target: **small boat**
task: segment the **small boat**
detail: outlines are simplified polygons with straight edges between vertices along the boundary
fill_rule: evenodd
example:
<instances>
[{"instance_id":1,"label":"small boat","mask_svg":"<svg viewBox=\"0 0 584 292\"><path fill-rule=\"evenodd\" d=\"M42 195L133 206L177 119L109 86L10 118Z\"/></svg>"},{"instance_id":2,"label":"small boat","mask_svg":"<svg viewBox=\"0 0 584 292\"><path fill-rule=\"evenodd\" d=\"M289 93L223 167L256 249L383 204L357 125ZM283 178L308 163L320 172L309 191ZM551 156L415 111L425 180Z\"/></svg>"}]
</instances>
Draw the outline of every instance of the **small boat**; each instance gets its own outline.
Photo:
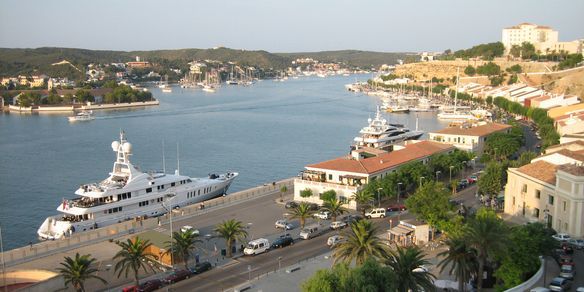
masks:
<instances>
[{"instance_id":1,"label":"small boat","mask_svg":"<svg viewBox=\"0 0 584 292\"><path fill-rule=\"evenodd\" d=\"M90 109L89 111L84 110L74 115L76 116L72 116L68 117L69 122L84 121L89 121L95 119L92 114L93 113Z\"/></svg>"},{"instance_id":2,"label":"small boat","mask_svg":"<svg viewBox=\"0 0 584 292\"><path fill-rule=\"evenodd\" d=\"M386 111L392 113L407 113L409 112L409 108L398 105L389 105L391 106L387 106Z\"/></svg>"},{"instance_id":3,"label":"small boat","mask_svg":"<svg viewBox=\"0 0 584 292\"><path fill-rule=\"evenodd\" d=\"M216 91L214 87L210 85L204 85L202 90L206 92L208 92L212 93Z\"/></svg>"},{"instance_id":4,"label":"small boat","mask_svg":"<svg viewBox=\"0 0 584 292\"><path fill-rule=\"evenodd\" d=\"M162 88L162 92L165 93L172 93L172 88L168 87L164 87L166 88Z\"/></svg>"}]
</instances>

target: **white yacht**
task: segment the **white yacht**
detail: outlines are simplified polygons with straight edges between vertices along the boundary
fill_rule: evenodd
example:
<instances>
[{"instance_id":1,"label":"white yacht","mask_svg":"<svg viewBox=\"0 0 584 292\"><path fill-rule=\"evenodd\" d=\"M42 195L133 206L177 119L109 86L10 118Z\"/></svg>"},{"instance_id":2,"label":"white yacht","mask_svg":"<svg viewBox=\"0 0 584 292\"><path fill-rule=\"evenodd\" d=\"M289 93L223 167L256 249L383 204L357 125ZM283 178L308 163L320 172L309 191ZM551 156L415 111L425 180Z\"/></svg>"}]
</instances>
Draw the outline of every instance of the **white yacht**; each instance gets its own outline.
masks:
<instances>
[{"instance_id":1,"label":"white yacht","mask_svg":"<svg viewBox=\"0 0 584 292\"><path fill-rule=\"evenodd\" d=\"M467 110L462 110L462 107L457 107L457 98L459 79L459 69L457 69L457 77L455 93L454 106L453 108L443 108L441 113L437 114L437 118L441 120L462 121L473 120L478 119Z\"/></svg>"},{"instance_id":2,"label":"white yacht","mask_svg":"<svg viewBox=\"0 0 584 292\"><path fill-rule=\"evenodd\" d=\"M188 176L180 175L178 169L174 175L161 172L142 172L130 162L129 157L132 153L132 146L126 139L122 131L119 141L112 142L111 146L116 155L116 160L108 178L100 182L81 185L74 193L80 197L73 199L64 199L57 209L62 214L46 218L37 232L41 239L58 239L73 233L85 231L140 217L155 217L167 213L170 207L174 208L181 207L213 198L225 194L238 173L230 172L218 175L212 173L206 178L192 178Z\"/></svg>"},{"instance_id":3,"label":"white yacht","mask_svg":"<svg viewBox=\"0 0 584 292\"><path fill-rule=\"evenodd\" d=\"M84 110L74 115L76 116L72 116L68 117L69 122L83 121L87 121L94 120L93 112L90 110Z\"/></svg>"},{"instance_id":4,"label":"white yacht","mask_svg":"<svg viewBox=\"0 0 584 292\"><path fill-rule=\"evenodd\" d=\"M425 133L418 130L412 131L398 124L389 124L386 119L383 118L381 114L380 108L378 105L375 117L374 119L368 119L369 125L360 130L361 136L354 137L355 146L366 147L370 147L385 150L389 149L391 145L408 140L413 140L417 139Z\"/></svg>"}]
</instances>

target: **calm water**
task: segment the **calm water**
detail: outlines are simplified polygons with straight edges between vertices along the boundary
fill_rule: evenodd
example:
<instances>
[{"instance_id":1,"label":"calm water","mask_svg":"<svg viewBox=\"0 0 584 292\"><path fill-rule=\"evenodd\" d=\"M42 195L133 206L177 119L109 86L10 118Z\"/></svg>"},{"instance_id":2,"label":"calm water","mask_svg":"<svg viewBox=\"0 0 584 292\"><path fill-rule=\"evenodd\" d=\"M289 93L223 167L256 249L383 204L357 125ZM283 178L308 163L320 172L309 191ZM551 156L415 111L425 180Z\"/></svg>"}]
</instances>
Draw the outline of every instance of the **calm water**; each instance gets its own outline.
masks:
<instances>
[{"instance_id":1,"label":"calm water","mask_svg":"<svg viewBox=\"0 0 584 292\"><path fill-rule=\"evenodd\" d=\"M172 93L162 93L156 88L151 89L162 105L144 109L97 112L95 121L80 123L69 123L64 115L34 115L0 114L0 223L3 233L5 249L10 249L36 241L36 230L46 217L57 213L55 209L63 198L75 198L74 192L80 184L99 181L107 177L116 155L111 149L111 142L118 139L120 129L124 130L133 146L132 162L144 169L162 169L162 140L165 144L166 170L171 173L176 167L176 145L179 144L181 174L197 177L213 172L237 171L241 174L231 187L232 192L296 175L307 164L329 159L346 154L353 138L373 114L379 98L345 92L344 84L354 82L356 77L325 78L289 80L285 82L262 81L251 87L224 86L212 95L198 90L174 88ZM445 124L437 122L433 113L419 113L420 128L427 131L441 129ZM415 127L415 114L388 115L388 120ZM356 76L364 81L369 76Z\"/></svg>"}]
</instances>

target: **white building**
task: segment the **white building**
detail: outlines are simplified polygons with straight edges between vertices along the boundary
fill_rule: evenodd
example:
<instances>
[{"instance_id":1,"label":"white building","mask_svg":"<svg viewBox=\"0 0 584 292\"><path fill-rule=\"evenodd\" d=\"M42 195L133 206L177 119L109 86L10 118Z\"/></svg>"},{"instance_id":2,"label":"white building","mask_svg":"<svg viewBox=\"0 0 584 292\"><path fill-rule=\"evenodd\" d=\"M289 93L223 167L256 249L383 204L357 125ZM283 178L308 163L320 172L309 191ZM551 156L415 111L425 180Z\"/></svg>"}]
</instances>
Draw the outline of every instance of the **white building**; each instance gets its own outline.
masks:
<instances>
[{"instance_id":1,"label":"white building","mask_svg":"<svg viewBox=\"0 0 584 292\"><path fill-rule=\"evenodd\" d=\"M483 125L473 126L449 127L438 131L429 133L429 140L432 141L448 144L453 146L461 150L475 153L478 156L482 155L485 143L489 135L498 132L509 132L512 126L496 123L488 123Z\"/></svg>"},{"instance_id":2,"label":"white building","mask_svg":"<svg viewBox=\"0 0 584 292\"><path fill-rule=\"evenodd\" d=\"M543 26L529 23L520 23L522 24L502 29L502 43L504 44L507 55L508 54L513 45L521 46L523 42L528 42L534 45L535 49L543 54L549 53L553 51L559 52L561 51L565 51L569 53L582 53L582 42L577 40L566 42L560 42L558 39L558 31L556 31L547 26Z\"/></svg>"},{"instance_id":3,"label":"white building","mask_svg":"<svg viewBox=\"0 0 584 292\"><path fill-rule=\"evenodd\" d=\"M294 186L294 200L322 204L321 194L329 190L334 190L339 200L346 203L346 208L357 209L357 204L349 199L366 184L373 179L382 178L389 173L394 172L402 166L410 162L419 161L426 163L433 154L449 153L455 150L453 146L429 141L410 141L405 146L401 147L396 146L392 152L387 152L370 148L362 148L352 151L350 155L314 164L307 165L299 178L295 179ZM300 195L301 191L308 189L312 190L312 196L305 198Z\"/></svg>"}]
</instances>

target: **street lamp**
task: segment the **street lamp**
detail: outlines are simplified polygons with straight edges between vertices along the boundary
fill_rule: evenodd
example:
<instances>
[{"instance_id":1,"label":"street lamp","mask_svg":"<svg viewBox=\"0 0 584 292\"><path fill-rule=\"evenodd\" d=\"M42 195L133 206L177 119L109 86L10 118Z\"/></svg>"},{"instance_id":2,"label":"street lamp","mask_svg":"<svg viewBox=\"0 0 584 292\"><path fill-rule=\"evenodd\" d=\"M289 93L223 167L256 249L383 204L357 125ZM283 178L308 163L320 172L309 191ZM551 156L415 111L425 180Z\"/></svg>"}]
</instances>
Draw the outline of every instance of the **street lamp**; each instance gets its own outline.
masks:
<instances>
[{"instance_id":1,"label":"street lamp","mask_svg":"<svg viewBox=\"0 0 584 292\"><path fill-rule=\"evenodd\" d=\"M400 193L400 187L402 184L403 183L399 182L397 184L397 202L399 205Z\"/></svg>"},{"instance_id":2,"label":"street lamp","mask_svg":"<svg viewBox=\"0 0 584 292\"><path fill-rule=\"evenodd\" d=\"M419 179L420 181L419 185L421 188L422 184L422 180L426 178L423 176L422 175Z\"/></svg>"},{"instance_id":3,"label":"street lamp","mask_svg":"<svg viewBox=\"0 0 584 292\"><path fill-rule=\"evenodd\" d=\"M462 161L462 165L464 166L462 171L461 174L461 178L463 177L466 170L467 165L468 161Z\"/></svg>"},{"instance_id":4,"label":"street lamp","mask_svg":"<svg viewBox=\"0 0 584 292\"><path fill-rule=\"evenodd\" d=\"M382 189L383 191L383 188L379 188L377 189L378 203L378 207L380 207L380 193Z\"/></svg>"},{"instance_id":5,"label":"street lamp","mask_svg":"<svg viewBox=\"0 0 584 292\"><path fill-rule=\"evenodd\" d=\"M250 240L253 240L253 234L251 232L251 228L253 224L252 222L248 222L247 225L247 229L250 230Z\"/></svg>"},{"instance_id":6,"label":"street lamp","mask_svg":"<svg viewBox=\"0 0 584 292\"><path fill-rule=\"evenodd\" d=\"M441 174L441 171L437 170L439 171L436 171L436 181L438 181L439 174Z\"/></svg>"},{"instance_id":7,"label":"street lamp","mask_svg":"<svg viewBox=\"0 0 584 292\"><path fill-rule=\"evenodd\" d=\"M173 261L173 251L174 253L173 246L173 234L172 215L172 203L170 203L170 205L166 208L169 214L170 232L170 239L171 237L170 246L170 247L171 267L174 268ZM170 193L165 195L166 201L168 202L172 201L172 200L176 195L172 193Z\"/></svg>"},{"instance_id":8,"label":"street lamp","mask_svg":"<svg viewBox=\"0 0 584 292\"><path fill-rule=\"evenodd\" d=\"M451 185L452 181L452 170L454 166L450 165L449 170L449 182Z\"/></svg>"},{"instance_id":9,"label":"street lamp","mask_svg":"<svg viewBox=\"0 0 584 292\"><path fill-rule=\"evenodd\" d=\"M281 268L281 264L282 256L279 256L278 259L278 266L279 266L278 270L282 269Z\"/></svg>"}]
</instances>

